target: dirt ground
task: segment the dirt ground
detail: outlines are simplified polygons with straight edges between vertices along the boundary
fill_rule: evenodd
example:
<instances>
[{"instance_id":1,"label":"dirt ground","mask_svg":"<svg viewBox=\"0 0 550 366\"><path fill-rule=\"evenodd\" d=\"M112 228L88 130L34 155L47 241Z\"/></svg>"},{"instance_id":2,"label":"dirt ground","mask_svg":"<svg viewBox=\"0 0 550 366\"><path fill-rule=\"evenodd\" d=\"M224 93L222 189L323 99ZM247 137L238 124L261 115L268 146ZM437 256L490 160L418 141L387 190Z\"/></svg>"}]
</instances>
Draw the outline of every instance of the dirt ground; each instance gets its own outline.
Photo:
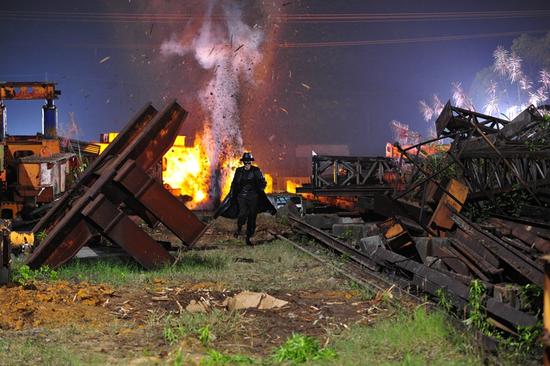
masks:
<instances>
[{"instance_id":1,"label":"dirt ground","mask_svg":"<svg viewBox=\"0 0 550 366\"><path fill-rule=\"evenodd\" d=\"M142 354L144 350L152 350L152 356L164 359L173 351L173 345L168 343L163 335L163 319L181 316L192 300L208 303L208 312L216 311L220 314L230 314L229 310L223 304L225 299L238 293L241 289L225 289L222 284L213 282L173 283L159 277L144 287L136 286L123 286L93 285L85 282L73 283L60 281L54 282L38 282L25 286L0 287L0 332L4 338L19 337L29 331L72 327L80 330L73 340L80 350L107 354L114 364L121 359L132 359ZM357 290L306 290L278 291L269 294L289 303L282 308L262 310L254 309L237 310L239 319L238 326L230 331L218 333L212 345L216 350L233 352L237 349L244 353L254 355L266 355L294 333L317 336L326 338L327 330L338 333L356 323L368 324L388 315L380 296L372 299L365 299L364 294ZM221 220L210 226L197 245L197 249L223 245L233 239L234 221ZM266 246L274 238L267 230L285 231L289 229L271 219L260 219L255 243ZM179 341L191 350L198 347L196 339Z\"/></svg>"}]
</instances>

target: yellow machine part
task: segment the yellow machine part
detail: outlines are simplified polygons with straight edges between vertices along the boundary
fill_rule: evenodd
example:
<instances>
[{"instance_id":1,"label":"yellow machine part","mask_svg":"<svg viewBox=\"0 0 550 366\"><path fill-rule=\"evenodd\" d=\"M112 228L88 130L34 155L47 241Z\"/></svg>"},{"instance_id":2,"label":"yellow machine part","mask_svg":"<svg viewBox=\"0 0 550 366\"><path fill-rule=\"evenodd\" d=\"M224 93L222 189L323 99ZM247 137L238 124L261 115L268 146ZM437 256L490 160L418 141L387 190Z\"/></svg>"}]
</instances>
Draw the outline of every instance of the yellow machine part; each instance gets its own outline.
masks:
<instances>
[{"instance_id":1,"label":"yellow machine part","mask_svg":"<svg viewBox=\"0 0 550 366\"><path fill-rule=\"evenodd\" d=\"M15 247L24 246L22 245L28 244L32 246L34 243L34 233L32 232L19 232L11 231L9 237L12 246Z\"/></svg>"}]
</instances>

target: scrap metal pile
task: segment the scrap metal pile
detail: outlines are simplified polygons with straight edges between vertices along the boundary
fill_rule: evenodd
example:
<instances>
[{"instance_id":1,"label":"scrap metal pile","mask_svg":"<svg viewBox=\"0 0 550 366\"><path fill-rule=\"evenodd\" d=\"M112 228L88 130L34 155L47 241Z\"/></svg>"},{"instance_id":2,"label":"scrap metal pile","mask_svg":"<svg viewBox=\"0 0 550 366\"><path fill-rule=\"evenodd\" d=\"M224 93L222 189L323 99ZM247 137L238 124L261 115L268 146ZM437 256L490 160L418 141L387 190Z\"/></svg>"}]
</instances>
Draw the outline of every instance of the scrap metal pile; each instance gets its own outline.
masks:
<instances>
[{"instance_id":1,"label":"scrap metal pile","mask_svg":"<svg viewBox=\"0 0 550 366\"><path fill-rule=\"evenodd\" d=\"M151 268L171 263L174 259L166 248L148 235L131 217L139 217L151 226L162 223L180 239L184 245L190 246L201 236L206 225L200 220L148 173L172 145L187 113L178 103L172 102L160 113L152 105L147 105L132 119L99 157L92 163L74 186L56 202L34 227L33 231L40 241L26 262L32 269L45 265L56 267L68 261L84 246L92 242L95 237L102 236L123 249L145 268Z\"/></svg>"},{"instance_id":2,"label":"scrap metal pile","mask_svg":"<svg viewBox=\"0 0 550 366\"><path fill-rule=\"evenodd\" d=\"M460 314L467 308L473 279L485 288L485 307L488 318L493 326L508 332L517 332L520 327L535 326L541 308L533 305L533 298L526 300L525 291L543 287L544 275L542 256L550 252L550 120L532 106L512 120L508 121L455 107L447 103L436 122L437 138L407 147L396 146L401 155L400 167L409 169L392 191L374 195L369 205L355 205L352 209L372 218L373 211L381 218L376 224L359 221L348 225L340 223L332 224L332 237L321 231L318 219L306 216L305 220L291 218L294 227L369 268L382 272L402 287L414 288L450 302ZM421 153L423 146L439 140L451 142L446 152L430 156ZM311 187L305 187L304 191L315 194Z\"/></svg>"}]
</instances>

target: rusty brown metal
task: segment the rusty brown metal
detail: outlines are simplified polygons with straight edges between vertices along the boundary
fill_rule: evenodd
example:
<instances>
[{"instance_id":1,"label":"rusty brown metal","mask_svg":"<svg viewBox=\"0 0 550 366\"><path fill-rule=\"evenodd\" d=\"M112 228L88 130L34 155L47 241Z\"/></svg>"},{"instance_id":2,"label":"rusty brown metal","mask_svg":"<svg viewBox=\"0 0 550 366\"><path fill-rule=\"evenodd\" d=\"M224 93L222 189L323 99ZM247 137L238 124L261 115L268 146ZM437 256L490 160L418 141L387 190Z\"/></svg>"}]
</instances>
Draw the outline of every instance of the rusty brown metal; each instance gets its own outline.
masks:
<instances>
[{"instance_id":1,"label":"rusty brown metal","mask_svg":"<svg viewBox=\"0 0 550 366\"><path fill-rule=\"evenodd\" d=\"M32 269L44 264L55 267L67 261L92 238L95 232L99 233L120 246L146 268L172 263L173 258L163 247L152 239L127 216L126 210L153 224L160 221L180 238L184 245L192 245L203 232L206 226L189 210L172 196L156 181L145 173L150 168L159 161L172 144L182 123L188 113L174 101L159 114L149 104L126 126L113 142L85 173L75 187L62 198L34 228L34 232L44 231L47 235L43 242L37 247L27 261Z\"/></svg>"},{"instance_id":2,"label":"rusty brown metal","mask_svg":"<svg viewBox=\"0 0 550 366\"><path fill-rule=\"evenodd\" d=\"M55 89L55 83L33 82L2 82L0 85L0 100L22 100L45 99L56 99L61 92Z\"/></svg>"}]
</instances>

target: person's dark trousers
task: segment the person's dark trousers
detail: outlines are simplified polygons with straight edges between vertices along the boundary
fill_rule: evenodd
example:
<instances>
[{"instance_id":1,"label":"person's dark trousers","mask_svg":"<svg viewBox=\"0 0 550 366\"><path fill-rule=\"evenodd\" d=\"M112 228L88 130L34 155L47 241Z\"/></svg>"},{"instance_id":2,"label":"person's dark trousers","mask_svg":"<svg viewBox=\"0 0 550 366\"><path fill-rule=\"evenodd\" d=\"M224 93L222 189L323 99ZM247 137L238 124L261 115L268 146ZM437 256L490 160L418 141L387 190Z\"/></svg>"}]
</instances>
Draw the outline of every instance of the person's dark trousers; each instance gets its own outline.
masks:
<instances>
[{"instance_id":1,"label":"person's dark trousers","mask_svg":"<svg viewBox=\"0 0 550 366\"><path fill-rule=\"evenodd\" d=\"M238 199L239 209L239 214L237 222L238 228L238 232L240 232L242 227L246 222L247 226L246 235L248 240L254 235L256 226L257 207L258 197L255 193L254 195L239 195L237 199Z\"/></svg>"}]
</instances>

